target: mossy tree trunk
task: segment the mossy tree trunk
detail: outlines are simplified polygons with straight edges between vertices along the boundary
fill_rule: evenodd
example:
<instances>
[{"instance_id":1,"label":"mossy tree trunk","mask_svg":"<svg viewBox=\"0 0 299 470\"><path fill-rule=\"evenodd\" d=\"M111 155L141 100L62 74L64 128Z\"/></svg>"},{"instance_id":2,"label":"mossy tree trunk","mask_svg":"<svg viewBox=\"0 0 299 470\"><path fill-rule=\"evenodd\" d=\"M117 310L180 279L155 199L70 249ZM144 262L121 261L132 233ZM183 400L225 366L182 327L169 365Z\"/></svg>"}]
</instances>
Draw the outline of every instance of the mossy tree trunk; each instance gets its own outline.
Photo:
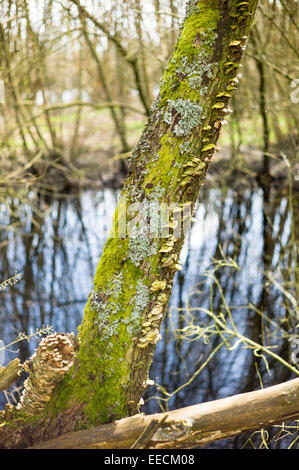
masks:
<instances>
[{"instance_id":1,"label":"mossy tree trunk","mask_svg":"<svg viewBox=\"0 0 299 470\"><path fill-rule=\"evenodd\" d=\"M83 404L83 415L89 424L106 421L136 413L141 396L146 386L147 377L163 317L166 312L180 251L184 240L183 235L177 238L171 234L174 225L170 223L170 236L153 238L142 223L130 237L118 232L124 210L132 204L139 203L145 220L149 207L177 204L194 205L208 168L218 139L225 115L230 112L228 104L233 91L237 87L240 64L258 1L243 2L232 0L202 0L189 2L184 23L172 57L161 81L160 93L153 105L149 121L131 158L128 178L125 183L115 218L114 231L110 234L98 266L94 281L94 289L89 297L79 334L80 346L77 365L58 392L57 410L69 406L72 401ZM132 222L137 214L131 214ZM130 223L130 213L126 220Z\"/></svg>"},{"instance_id":2,"label":"mossy tree trunk","mask_svg":"<svg viewBox=\"0 0 299 470\"><path fill-rule=\"evenodd\" d=\"M243 2L239 0L192 0L187 4L186 15L174 52L161 81L160 94L153 104L149 120L131 157L129 173L122 192L114 220L114 226L103 250L78 336L80 346L75 365L57 388L46 410L47 419L56 426L49 426L48 437L74 428L78 429L132 415L138 412L140 399L147 385L148 374L156 344L160 337L160 327L166 312L176 270L180 268L178 260L185 237L176 231L181 218L188 225L201 187L216 147L225 116L230 112L229 100L239 81L239 70L258 0ZM144 221L152 207L170 207L170 219L165 236L151 236ZM123 231L125 209L138 202L140 223L128 237ZM126 214L129 224L137 218L132 211Z\"/></svg>"}]
</instances>

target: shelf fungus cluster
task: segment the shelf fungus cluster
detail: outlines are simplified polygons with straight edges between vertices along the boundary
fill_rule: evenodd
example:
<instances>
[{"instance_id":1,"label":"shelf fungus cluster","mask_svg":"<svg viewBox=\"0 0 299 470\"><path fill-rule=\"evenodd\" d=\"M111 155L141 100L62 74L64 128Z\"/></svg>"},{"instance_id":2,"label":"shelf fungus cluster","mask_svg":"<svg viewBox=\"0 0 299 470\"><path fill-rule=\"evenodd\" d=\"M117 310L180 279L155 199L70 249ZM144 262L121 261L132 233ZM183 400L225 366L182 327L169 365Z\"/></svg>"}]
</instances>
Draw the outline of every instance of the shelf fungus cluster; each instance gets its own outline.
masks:
<instances>
[{"instance_id":1,"label":"shelf fungus cluster","mask_svg":"<svg viewBox=\"0 0 299 470\"><path fill-rule=\"evenodd\" d=\"M152 284L150 289L152 293L153 292L161 290L164 290L166 287L166 281L164 280L154 280Z\"/></svg>"},{"instance_id":2,"label":"shelf fungus cluster","mask_svg":"<svg viewBox=\"0 0 299 470\"><path fill-rule=\"evenodd\" d=\"M181 234L181 228L180 224L182 220L181 219L181 212L182 208L178 207L173 210L168 223L164 225L164 229L167 231L166 238L159 251L159 253L162 253L161 263L163 268L168 268L174 271L178 271L182 269L182 267L178 259L179 256L178 253L173 253L177 241Z\"/></svg>"},{"instance_id":3,"label":"shelf fungus cluster","mask_svg":"<svg viewBox=\"0 0 299 470\"><path fill-rule=\"evenodd\" d=\"M162 338L159 329L160 323L162 319L163 315L163 311L166 304L168 300L168 295L162 292L160 292L157 297L156 301L153 308L142 323L141 332L138 342L137 346L142 349L146 347L150 344L156 344ZM167 287L166 281L161 281L157 280L152 283L151 292L162 291Z\"/></svg>"},{"instance_id":4,"label":"shelf fungus cluster","mask_svg":"<svg viewBox=\"0 0 299 470\"><path fill-rule=\"evenodd\" d=\"M184 171L180 183L180 187L185 187L193 182L194 177L199 176L206 169L206 165L211 161L214 151L221 148L216 144L221 126L227 124L225 117L233 111L228 104L233 92L237 88L241 74L237 72L241 66L240 61L241 56L246 47L247 36L240 37L236 34L229 44L230 57L228 61L223 64L223 68L226 84L225 89L217 94L215 102L211 107L212 111L210 122L205 124L202 128L202 147L198 158L193 156L183 165ZM247 12L248 6L248 2L240 2L237 6L235 11L230 14L233 21L232 29L237 29L239 23L252 13ZM215 129L217 132L215 135Z\"/></svg>"},{"instance_id":5,"label":"shelf fungus cluster","mask_svg":"<svg viewBox=\"0 0 299 470\"><path fill-rule=\"evenodd\" d=\"M252 15L252 13L248 11L249 3L247 2L240 2L236 7L235 11L234 11L230 13L230 16L233 20L233 24L229 27L233 30L237 30L240 25L246 18L247 17ZM234 45L238 46L238 43Z\"/></svg>"},{"instance_id":6,"label":"shelf fungus cluster","mask_svg":"<svg viewBox=\"0 0 299 470\"><path fill-rule=\"evenodd\" d=\"M187 163L182 166L185 168L182 177L180 184L181 187L191 183L193 178L200 175L207 164L196 157L192 157Z\"/></svg>"},{"instance_id":7,"label":"shelf fungus cluster","mask_svg":"<svg viewBox=\"0 0 299 470\"><path fill-rule=\"evenodd\" d=\"M162 227L165 231L162 245L159 250L161 254L161 264L163 268L167 268L172 277L173 272L183 269L178 259L179 254L173 251L176 249L176 243L179 239L179 234L181 230L180 224L187 218L189 222L194 219L190 216L191 204L186 204L181 207L177 206L172 210L168 222ZM160 324L163 317L163 312L170 296L163 291L172 287L165 279L160 280L156 279L152 283L149 291L157 296L151 310L143 321L141 327L141 334L138 340L138 348L145 348L150 344L156 344L161 338L159 331ZM168 278L167 273L164 277Z\"/></svg>"},{"instance_id":8,"label":"shelf fungus cluster","mask_svg":"<svg viewBox=\"0 0 299 470\"><path fill-rule=\"evenodd\" d=\"M75 339L73 334L52 333L42 340L31 358L25 362L24 367L25 371L30 373L24 384L24 388L18 408L27 414L33 416L41 413L50 399L54 388L63 378L67 372L73 365L75 354Z\"/></svg>"}]
</instances>

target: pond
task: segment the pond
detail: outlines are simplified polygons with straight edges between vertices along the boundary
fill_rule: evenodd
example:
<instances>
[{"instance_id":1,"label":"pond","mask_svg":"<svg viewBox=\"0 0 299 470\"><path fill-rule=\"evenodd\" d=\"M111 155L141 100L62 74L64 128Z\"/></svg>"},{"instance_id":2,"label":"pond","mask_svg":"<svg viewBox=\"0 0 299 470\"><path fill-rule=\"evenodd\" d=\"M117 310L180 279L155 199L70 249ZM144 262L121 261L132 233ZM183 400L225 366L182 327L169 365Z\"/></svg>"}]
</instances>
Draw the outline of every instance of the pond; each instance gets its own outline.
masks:
<instances>
[{"instance_id":1,"label":"pond","mask_svg":"<svg viewBox=\"0 0 299 470\"><path fill-rule=\"evenodd\" d=\"M266 191L258 187L237 192L232 189L210 187L203 191L197 208L196 219L185 242L181 256L182 270L177 273L168 313L162 328L162 340L158 343L150 373L150 378L160 385L160 391L151 385L145 395L145 405L140 410L148 414L166 408L173 409L256 389L285 381L294 377L294 372L269 355L263 356L259 350L249 349L246 341L240 341L232 350L221 344L221 337L203 328L214 325L208 310L222 319L230 312L240 335L276 348L271 350L295 367L296 357L290 335L294 334L298 320L294 319L291 284L294 279L294 260L292 244L292 230L287 191L276 190ZM7 200L7 207L0 207L0 280L5 280L15 272L23 273L22 281L0 292L0 338L8 345L21 331L27 334L50 324L58 332L71 332L76 330L81 321L85 303L92 286L92 281L101 252L109 231L119 191L107 188L102 190L84 190L80 194L55 200L39 198L36 203L36 194L31 193L32 204L13 199ZM38 338L28 341L24 340L10 347L5 356L6 363L18 355L23 363L37 346ZM209 447L242 447L248 436L240 435ZM165 402L163 388L170 393L179 390ZM6 399L3 392L0 396L2 408ZM195 339L198 332L202 338Z\"/></svg>"}]
</instances>

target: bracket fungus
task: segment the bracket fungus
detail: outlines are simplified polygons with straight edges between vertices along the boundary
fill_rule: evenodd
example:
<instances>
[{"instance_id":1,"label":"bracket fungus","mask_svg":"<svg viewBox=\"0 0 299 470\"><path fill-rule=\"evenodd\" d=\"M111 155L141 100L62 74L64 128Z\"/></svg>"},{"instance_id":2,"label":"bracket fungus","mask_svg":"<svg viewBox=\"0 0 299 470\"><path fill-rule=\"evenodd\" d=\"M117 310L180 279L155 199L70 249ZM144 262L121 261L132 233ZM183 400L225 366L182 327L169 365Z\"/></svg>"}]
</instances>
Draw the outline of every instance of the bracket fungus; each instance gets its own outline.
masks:
<instances>
[{"instance_id":1,"label":"bracket fungus","mask_svg":"<svg viewBox=\"0 0 299 470\"><path fill-rule=\"evenodd\" d=\"M25 362L24 367L25 371L29 372L29 376L24 383L24 390L17 408L32 416L41 413L50 399L55 386L61 381L73 364L75 356L75 339L73 334L53 333L42 339L38 347L31 358Z\"/></svg>"}]
</instances>

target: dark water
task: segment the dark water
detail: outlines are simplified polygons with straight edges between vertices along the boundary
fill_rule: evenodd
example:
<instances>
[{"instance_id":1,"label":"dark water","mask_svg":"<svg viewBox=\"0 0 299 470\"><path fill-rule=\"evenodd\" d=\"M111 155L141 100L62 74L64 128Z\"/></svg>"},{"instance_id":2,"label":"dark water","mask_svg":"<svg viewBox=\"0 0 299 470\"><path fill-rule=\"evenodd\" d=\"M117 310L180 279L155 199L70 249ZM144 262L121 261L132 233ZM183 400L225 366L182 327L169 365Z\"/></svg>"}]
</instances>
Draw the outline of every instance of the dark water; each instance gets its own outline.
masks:
<instances>
[{"instance_id":1,"label":"dark water","mask_svg":"<svg viewBox=\"0 0 299 470\"><path fill-rule=\"evenodd\" d=\"M191 380L190 384L184 387L166 402L151 397L166 397L152 386L148 389L142 411L146 413L159 411L161 406L171 409L220 398L237 393L259 389L262 383L266 386L282 382L295 376L293 372L268 355L264 361L243 343L230 351L223 345L199 375L193 376L212 351L220 345L221 340L217 335L194 341L195 336L178 335L176 330L182 330L191 322L198 327L212 326L213 322L203 309L213 310L215 314L226 313L225 302L229 306L239 332L259 343L263 341L267 345L276 345L275 352L291 364L292 344L289 339L298 322L294 316L292 299L283 293L284 288L293 294L292 287L295 260L292 251L291 221L286 191L266 192L258 188L240 192L224 189L206 189L202 195L195 222L184 246L181 258L183 269L176 277L168 315L162 329L163 339L158 343L150 377L171 393ZM0 292L0 338L7 344L21 332L29 333L45 325L51 325L57 331L69 332L75 331L80 322L100 254L108 233L118 194L113 190L85 191L78 196L45 202L32 193L32 206L16 200L7 199L10 211L4 206L0 207L0 280L5 280L17 271L23 274L23 279L15 285ZM22 362L31 354L38 340L19 342L6 351L5 359L6 363L18 355ZM234 258L240 269L223 266L216 271L214 281L207 275L215 266L212 260L224 258ZM240 447L245 444L249 435L242 435L209 447ZM291 437L274 442L270 446L283 447L293 441ZM272 438L278 432L279 428L269 431ZM0 396L3 405L5 398L3 392ZM257 311L265 312L266 317L262 317ZM261 441L256 435L256 446Z\"/></svg>"}]
</instances>

